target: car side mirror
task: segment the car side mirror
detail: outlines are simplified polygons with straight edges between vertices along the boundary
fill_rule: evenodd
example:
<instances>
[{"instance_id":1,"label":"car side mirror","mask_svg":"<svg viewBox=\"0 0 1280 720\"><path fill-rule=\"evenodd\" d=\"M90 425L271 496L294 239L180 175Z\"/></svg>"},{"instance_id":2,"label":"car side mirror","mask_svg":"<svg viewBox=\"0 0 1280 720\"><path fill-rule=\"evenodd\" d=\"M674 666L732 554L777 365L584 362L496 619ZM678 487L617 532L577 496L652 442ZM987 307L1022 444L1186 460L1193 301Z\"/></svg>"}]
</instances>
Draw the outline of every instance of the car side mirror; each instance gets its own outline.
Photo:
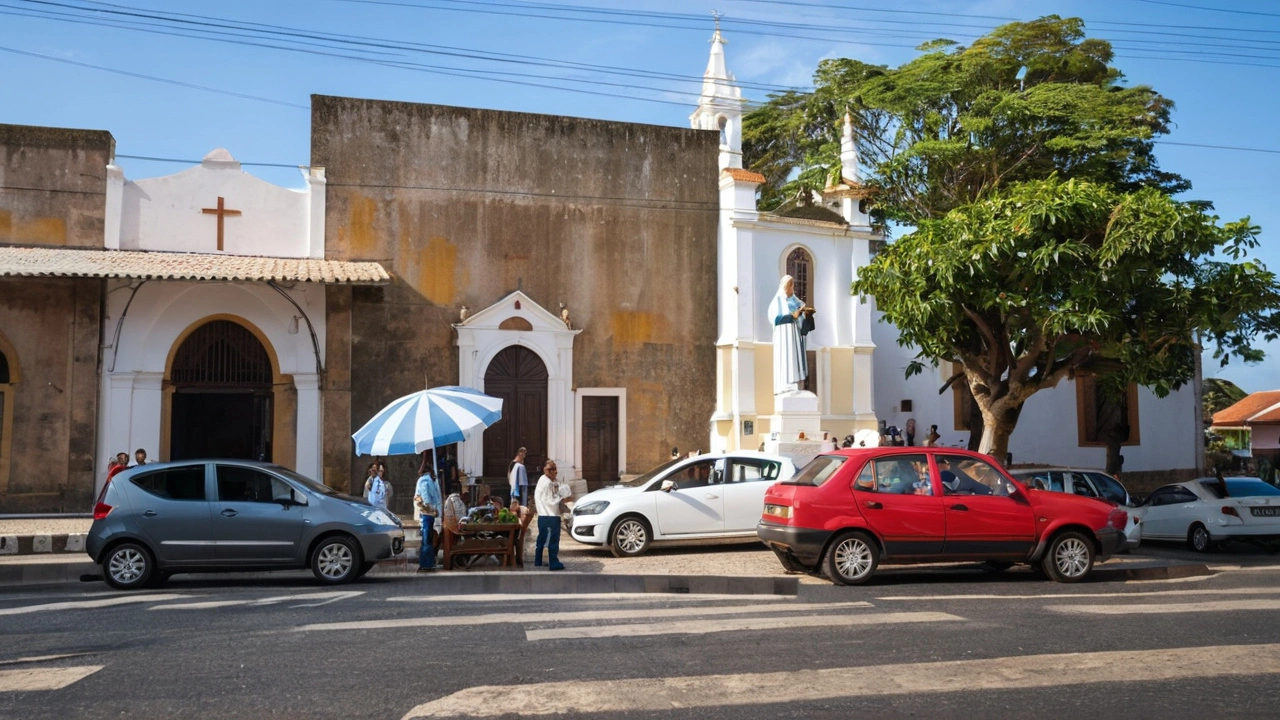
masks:
<instances>
[{"instance_id":1,"label":"car side mirror","mask_svg":"<svg viewBox=\"0 0 1280 720\"><path fill-rule=\"evenodd\" d=\"M678 488L677 484L671 480L664 480L661 484L660 489L662 492L666 492L668 493Z\"/></svg>"},{"instance_id":2,"label":"car side mirror","mask_svg":"<svg viewBox=\"0 0 1280 720\"><path fill-rule=\"evenodd\" d=\"M292 498L288 502L290 505L305 506L309 504L306 496L295 491L292 495Z\"/></svg>"}]
</instances>

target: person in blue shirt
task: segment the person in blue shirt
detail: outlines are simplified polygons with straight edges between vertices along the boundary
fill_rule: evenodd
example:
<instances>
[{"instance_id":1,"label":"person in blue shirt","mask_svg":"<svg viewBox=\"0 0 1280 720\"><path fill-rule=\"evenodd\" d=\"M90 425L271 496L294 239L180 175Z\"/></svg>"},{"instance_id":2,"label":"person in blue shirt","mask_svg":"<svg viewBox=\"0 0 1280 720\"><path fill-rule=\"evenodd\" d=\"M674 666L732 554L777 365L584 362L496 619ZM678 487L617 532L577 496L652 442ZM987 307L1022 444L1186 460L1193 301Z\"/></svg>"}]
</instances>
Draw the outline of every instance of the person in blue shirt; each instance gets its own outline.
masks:
<instances>
[{"instance_id":1,"label":"person in blue shirt","mask_svg":"<svg viewBox=\"0 0 1280 720\"><path fill-rule=\"evenodd\" d=\"M434 528L436 519L440 514L442 506L440 487L432 473L429 454L424 452L419 478L416 485L414 500L415 515L420 521L422 535L419 556L419 572L430 572L435 570L436 547L432 540Z\"/></svg>"}]
</instances>

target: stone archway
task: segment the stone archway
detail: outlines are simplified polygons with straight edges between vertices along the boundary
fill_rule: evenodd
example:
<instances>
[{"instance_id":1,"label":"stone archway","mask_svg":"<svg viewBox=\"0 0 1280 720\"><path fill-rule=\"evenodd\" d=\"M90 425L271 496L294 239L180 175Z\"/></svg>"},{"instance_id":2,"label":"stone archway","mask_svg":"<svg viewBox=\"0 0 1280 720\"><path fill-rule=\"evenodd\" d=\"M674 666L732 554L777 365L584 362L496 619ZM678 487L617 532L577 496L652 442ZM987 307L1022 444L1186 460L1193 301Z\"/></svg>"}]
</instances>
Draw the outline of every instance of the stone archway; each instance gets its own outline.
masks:
<instances>
[{"instance_id":1,"label":"stone archway","mask_svg":"<svg viewBox=\"0 0 1280 720\"><path fill-rule=\"evenodd\" d=\"M169 432L169 459L232 458L271 461L274 455L273 438L275 408L274 397L275 363L262 341L248 328L232 320L216 319L201 324L180 341L169 368L168 383L172 391Z\"/></svg>"}]
</instances>

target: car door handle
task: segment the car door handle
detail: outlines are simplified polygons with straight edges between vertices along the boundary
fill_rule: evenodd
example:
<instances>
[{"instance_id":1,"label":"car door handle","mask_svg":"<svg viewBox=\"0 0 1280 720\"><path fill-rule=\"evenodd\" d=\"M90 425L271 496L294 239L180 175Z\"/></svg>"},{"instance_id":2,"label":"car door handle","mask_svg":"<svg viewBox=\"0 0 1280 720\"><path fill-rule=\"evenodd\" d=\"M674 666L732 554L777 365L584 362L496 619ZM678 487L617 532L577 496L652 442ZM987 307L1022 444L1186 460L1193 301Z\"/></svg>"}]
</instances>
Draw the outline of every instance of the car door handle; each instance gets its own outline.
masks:
<instances>
[{"instance_id":1,"label":"car door handle","mask_svg":"<svg viewBox=\"0 0 1280 720\"><path fill-rule=\"evenodd\" d=\"M148 510L144 511L143 515L147 517L154 517L158 515L157 511L151 510Z\"/></svg>"},{"instance_id":2,"label":"car door handle","mask_svg":"<svg viewBox=\"0 0 1280 720\"><path fill-rule=\"evenodd\" d=\"M226 517L233 517L239 514L236 510L230 508L222 510L221 514Z\"/></svg>"},{"instance_id":3,"label":"car door handle","mask_svg":"<svg viewBox=\"0 0 1280 720\"><path fill-rule=\"evenodd\" d=\"M950 506L950 509L958 511L967 511L970 509L966 505L960 504L957 504Z\"/></svg>"},{"instance_id":4,"label":"car door handle","mask_svg":"<svg viewBox=\"0 0 1280 720\"><path fill-rule=\"evenodd\" d=\"M866 501L864 504L866 508L873 509L880 509L883 507L881 502L875 501Z\"/></svg>"},{"instance_id":5,"label":"car door handle","mask_svg":"<svg viewBox=\"0 0 1280 720\"><path fill-rule=\"evenodd\" d=\"M704 497L707 499L718 499L719 496L715 494L709 493L707 493Z\"/></svg>"}]
</instances>

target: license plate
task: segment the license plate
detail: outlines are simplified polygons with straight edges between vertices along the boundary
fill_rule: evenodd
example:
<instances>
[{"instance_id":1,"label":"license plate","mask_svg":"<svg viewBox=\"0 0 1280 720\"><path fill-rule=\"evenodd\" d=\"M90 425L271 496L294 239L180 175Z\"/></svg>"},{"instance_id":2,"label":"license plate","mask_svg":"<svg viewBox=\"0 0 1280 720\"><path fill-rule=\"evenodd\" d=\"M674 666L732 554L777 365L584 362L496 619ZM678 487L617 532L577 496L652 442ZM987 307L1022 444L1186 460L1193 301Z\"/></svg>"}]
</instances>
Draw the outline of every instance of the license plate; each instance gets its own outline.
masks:
<instances>
[{"instance_id":1,"label":"license plate","mask_svg":"<svg viewBox=\"0 0 1280 720\"><path fill-rule=\"evenodd\" d=\"M1251 515L1259 517L1280 517L1280 506L1275 507L1257 507L1251 508Z\"/></svg>"}]
</instances>

